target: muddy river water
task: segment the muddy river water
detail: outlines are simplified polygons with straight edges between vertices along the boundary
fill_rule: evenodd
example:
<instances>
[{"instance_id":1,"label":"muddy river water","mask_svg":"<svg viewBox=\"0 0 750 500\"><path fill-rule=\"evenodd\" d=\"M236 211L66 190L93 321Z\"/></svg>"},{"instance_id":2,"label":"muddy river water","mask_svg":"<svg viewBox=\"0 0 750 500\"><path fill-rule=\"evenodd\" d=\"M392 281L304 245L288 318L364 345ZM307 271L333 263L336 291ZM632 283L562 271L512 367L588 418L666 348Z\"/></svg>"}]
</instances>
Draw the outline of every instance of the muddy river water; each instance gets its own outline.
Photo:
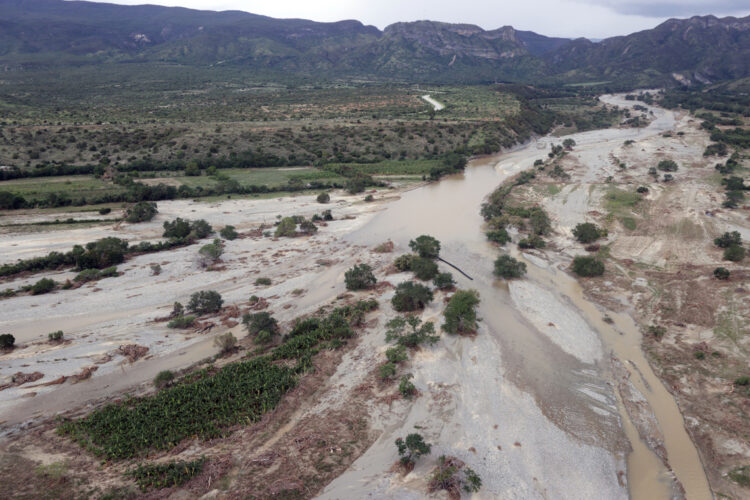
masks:
<instances>
[{"instance_id":1,"label":"muddy river water","mask_svg":"<svg viewBox=\"0 0 750 500\"><path fill-rule=\"evenodd\" d=\"M698 454L684 427L683 419L673 398L654 374L640 349L640 333L631 316L604 311L586 300L578 283L556 264L536 258L527 258L528 280L582 317L601 342L602 355L593 361L560 348L522 313L512 299L508 286L492 278L492 264L499 251L487 242L483 232L480 206L485 197L507 178L532 166L534 160L545 157L553 138L542 138L506 153L472 161L463 173L406 193L348 238L355 243L373 245L390 238L400 251L406 251L409 240L420 234L430 234L442 241L441 256L467 273L473 280L453 273L460 287L478 290L481 297L480 315L483 323L502 346L501 353L505 380L531 395L547 419L581 442L602 447L614 455L627 456L629 496L634 499L666 499L672 496L672 475L660 459L640 438L615 390L610 359L617 357L630 373L630 380L648 402L664 435L664 447L674 475L683 486L688 499L708 499L712 497ZM670 129L674 124L674 114L654 107L655 119L647 129L613 129L570 135L582 150L605 154L626 139L637 140ZM626 105L616 97L605 97L610 103ZM602 321L605 312L615 320L613 324ZM580 345L582 351L591 346Z\"/></svg>"}]
</instances>

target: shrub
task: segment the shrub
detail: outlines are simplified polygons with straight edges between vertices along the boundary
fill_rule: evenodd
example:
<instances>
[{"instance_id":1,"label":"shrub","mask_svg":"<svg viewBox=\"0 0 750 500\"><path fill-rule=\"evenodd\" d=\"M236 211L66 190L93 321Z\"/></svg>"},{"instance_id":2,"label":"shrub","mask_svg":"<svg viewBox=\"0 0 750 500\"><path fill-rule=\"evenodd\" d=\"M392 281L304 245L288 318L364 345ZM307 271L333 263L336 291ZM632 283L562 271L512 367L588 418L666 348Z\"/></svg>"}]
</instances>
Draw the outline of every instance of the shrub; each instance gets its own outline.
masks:
<instances>
[{"instance_id":1,"label":"shrub","mask_svg":"<svg viewBox=\"0 0 750 500\"><path fill-rule=\"evenodd\" d=\"M156 387L161 388L170 384L174 380L175 376L173 372L169 370L164 370L159 372L155 378L154 377L153 383Z\"/></svg>"},{"instance_id":2,"label":"shrub","mask_svg":"<svg viewBox=\"0 0 750 500\"><path fill-rule=\"evenodd\" d=\"M379 367L378 371L380 380L390 380L395 376L396 372L396 365L391 362L387 362Z\"/></svg>"},{"instance_id":3,"label":"shrub","mask_svg":"<svg viewBox=\"0 0 750 500\"><path fill-rule=\"evenodd\" d=\"M0 334L0 348L7 349L13 348L15 343L15 337L11 334Z\"/></svg>"},{"instance_id":4,"label":"shrub","mask_svg":"<svg viewBox=\"0 0 750 500\"><path fill-rule=\"evenodd\" d=\"M192 294L187 307L189 311L193 312L199 315L218 312L223 304L223 300L218 292L214 291L201 291Z\"/></svg>"},{"instance_id":5,"label":"shrub","mask_svg":"<svg viewBox=\"0 0 750 500\"><path fill-rule=\"evenodd\" d=\"M506 229L500 227L500 229L486 232L486 238L490 241L503 245L511 241L511 238Z\"/></svg>"},{"instance_id":6,"label":"shrub","mask_svg":"<svg viewBox=\"0 0 750 500\"><path fill-rule=\"evenodd\" d=\"M275 233L275 237L293 237L297 235L296 228L297 224L294 218L290 217L286 217L281 220L276 228Z\"/></svg>"},{"instance_id":7,"label":"shrub","mask_svg":"<svg viewBox=\"0 0 750 500\"><path fill-rule=\"evenodd\" d=\"M35 283L30 289L31 295L38 295L47 293L55 289L57 284L54 280L47 278L43 278Z\"/></svg>"},{"instance_id":8,"label":"shrub","mask_svg":"<svg viewBox=\"0 0 750 500\"><path fill-rule=\"evenodd\" d=\"M75 264L79 270L95 268L101 269L122 263L125 258L125 254L128 250L128 243L121 239L113 237L108 237L93 242L87 243L85 249L77 244L71 251Z\"/></svg>"},{"instance_id":9,"label":"shrub","mask_svg":"<svg viewBox=\"0 0 750 500\"><path fill-rule=\"evenodd\" d=\"M399 391L404 399L411 399L417 392L415 385L409 380L414 376L414 375L408 374L401 377L399 385Z\"/></svg>"},{"instance_id":10,"label":"shrub","mask_svg":"<svg viewBox=\"0 0 750 500\"><path fill-rule=\"evenodd\" d=\"M742 386L746 386L750 385L750 376L741 376L736 379L735 378L734 384L737 385Z\"/></svg>"},{"instance_id":11,"label":"shrub","mask_svg":"<svg viewBox=\"0 0 750 500\"><path fill-rule=\"evenodd\" d=\"M647 330L652 335L658 340L660 340L666 333L666 328L662 326L654 325L650 325Z\"/></svg>"},{"instance_id":12,"label":"shrub","mask_svg":"<svg viewBox=\"0 0 750 500\"><path fill-rule=\"evenodd\" d=\"M395 310L400 312L409 311L413 311L424 308L429 302L433 300L433 294L430 289L423 285L412 282L405 282L398 285L395 294L392 299L392 304Z\"/></svg>"},{"instance_id":13,"label":"shrub","mask_svg":"<svg viewBox=\"0 0 750 500\"><path fill-rule=\"evenodd\" d=\"M159 489L180 486L198 474L202 469L205 458L200 459L192 462L176 461L165 463L160 463L140 465L135 470L129 470L126 474L134 479L144 493L150 489Z\"/></svg>"},{"instance_id":14,"label":"shrub","mask_svg":"<svg viewBox=\"0 0 750 500\"><path fill-rule=\"evenodd\" d=\"M99 208L98 213L101 215L106 215L110 213L111 213L111 208L107 207L104 207L100 209Z\"/></svg>"},{"instance_id":15,"label":"shrub","mask_svg":"<svg viewBox=\"0 0 750 500\"><path fill-rule=\"evenodd\" d=\"M99 279L100 274L99 270L95 269L85 269L80 272L74 277L74 281L79 282L83 282L83 283Z\"/></svg>"},{"instance_id":16,"label":"shrub","mask_svg":"<svg viewBox=\"0 0 750 500\"><path fill-rule=\"evenodd\" d=\"M245 314L242 319L242 323L245 325L249 335L257 336L259 334L264 331L273 334L277 332L279 328L276 320L269 312L262 312L251 314Z\"/></svg>"},{"instance_id":17,"label":"shrub","mask_svg":"<svg viewBox=\"0 0 750 500\"><path fill-rule=\"evenodd\" d=\"M672 160L663 160L658 163L657 168L659 170L667 172L674 172L678 170L678 165Z\"/></svg>"},{"instance_id":18,"label":"shrub","mask_svg":"<svg viewBox=\"0 0 750 500\"><path fill-rule=\"evenodd\" d=\"M360 290L367 289L375 285L376 279L372 271L372 268L367 264L360 264L354 266L345 272L345 278L346 288L349 290Z\"/></svg>"},{"instance_id":19,"label":"shrub","mask_svg":"<svg viewBox=\"0 0 750 500\"><path fill-rule=\"evenodd\" d=\"M330 200L330 195L327 193L323 192L318 195L316 199L318 203L325 204L329 202Z\"/></svg>"},{"instance_id":20,"label":"shrub","mask_svg":"<svg viewBox=\"0 0 750 500\"><path fill-rule=\"evenodd\" d=\"M636 190L637 193L642 194L648 193L649 191L648 187L643 186L639 186Z\"/></svg>"},{"instance_id":21,"label":"shrub","mask_svg":"<svg viewBox=\"0 0 750 500\"><path fill-rule=\"evenodd\" d=\"M507 279L518 278L522 276L526 273L526 264L517 260L509 255L501 255L495 260L494 267L494 272L495 276Z\"/></svg>"},{"instance_id":22,"label":"shrub","mask_svg":"<svg viewBox=\"0 0 750 500\"><path fill-rule=\"evenodd\" d=\"M476 329L476 313L475 309L479 302L479 293L473 290L458 290L451 298L444 312L445 322L442 326L443 331L453 334L462 334L474 332Z\"/></svg>"},{"instance_id":23,"label":"shrub","mask_svg":"<svg viewBox=\"0 0 750 500\"><path fill-rule=\"evenodd\" d=\"M386 357L389 362L396 364L407 360L408 357L405 346L399 345L400 346L393 347L386 350Z\"/></svg>"},{"instance_id":24,"label":"shrub","mask_svg":"<svg viewBox=\"0 0 750 500\"><path fill-rule=\"evenodd\" d=\"M307 235L314 234L318 231L318 228L312 221L308 220L303 220L300 224L300 232Z\"/></svg>"},{"instance_id":25,"label":"shrub","mask_svg":"<svg viewBox=\"0 0 750 500\"><path fill-rule=\"evenodd\" d=\"M126 210L125 219L127 222L136 223L148 221L152 220L158 212L156 203L148 201L141 201L130 207Z\"/></svg>"},{"instance_id":26,"label":"shrub","mask_svg":"<svg viewBox=\"0 0 750 500\"><path fill-rule=\"evenodd\" d=\"M519 248L524 249L528 249L543 248L546 246L546 242L538 235L531 235L531 236L521 239L518 243Z\"/></svg>"},{"instance_id":27,"label":"shrub","mask_svg":"<svg viewBox=\"0 0 750 500\"><path fill-rule=\"evenodd\" d=\"M411 261L410 268L417 278L423 281L431 280L438 275L438 267L436 263L429 259L421 257L414 257Z\"/></svg>"},{"instance_id":28,"label":"shrub","mask_svg":"<svg viewBox=\"0 0 750 500\"><path fill-rule=\"evenodd\" d=\"M323 211L323 220L326 221L332 221L333 219L333 218L331 210L327 210Z\"/></svg>"},{"instance_id":29,"label":"shrub","mask_svg":"<svg viewBox=\"0 0 750 500\"><path fill-rule=\"evenodd\" d=\"M63 330L59 330L54 332L48 333L48 338L50 342L58 342L62 340L64 335Z\"/></svg>"},{"instance_id":30,"label":"shrub","mask_svg":"<svg viewBox=\"0 0 750 500\"><path fill-rule=\"evenodd\" d=\"M723 256L724 260L730 260L728 261L738 262L744 259L746 252L745 248L739 245L732 245L726 248L725 248Z\"/></svg>"},{"instance_id":31,"label":"shrub","mask_svg":"<svg viewBox=\"0 0 750 500\"><path fill-rule=\"evenodd\" d=\"M233 240L237 238L238 234L234 226L230 225L228 225L221 229L220 233L219 233L221 237L227 240Z\"/></svg>"},{"instance_id":32,"label":"shrub","mask_svg":"<svg viewBox=\"0 0 750 500\"><path fill-rule=\"evenodd\" d=\"M394 262L394 266L398 271L405 272L411 270L411 265L412 261L416 256L412 254L405 254L396 258Z\"/></svg>"},{"instance_id":33,"label":"shrub","mask_svg":"<svg viewBox=\"0 0 750 500\"><path fill-rule=\"evenodd\" d=\"M212 227L205 220L201 219L194 221L185 220L179 217L173 221L165 221L163 225L164 230L163 237L174 239L187 239L189 240L205 238L213 232Z\"/></svg>"},{"instance_id":34,"label":"shrub","mask_svg":"<svg viewBox=\"0 0 750 500\"><path fill-rule=\"evenodd\" d=\"M406 439L398 438L395 442L402 466L412 467L421 456L429 454L431 451L431 445L425 442L423 437L417 433L414 433L407 435Z\"/></svg>"},{"instance_id":35,"label":"shrub","mask_svg":"<svg viewBox=\"0 0 750 500\"><path fill-rule=\"evenodd\" d=\"M157 263L150 264L151 274L155 276L160 275L160 274L162 270L161 265Z\"/></svg>"},{"instance_id":36,"label":"shrub","mask_svg":"<svg viewBox=\"0 0 750 500\"><path fill-rule=\"evenodd\" d=\"M591 256L576 256L573 261L573 270L578 276L585 277L589 277L600 276L604 273L605 269L604 263L595 257Z\"/></svg>"},{"instance_id":37,"label":"shrub","mask_svg":"<svg viewBox=\"0 0 750 500\"><path fill-rule=\"evenodd\" d=\"M455 286L455 282L451 273L445 272L447 273L441 273L434 277L433 284L437 289L442 290L450 290Z\"/></svg>"},{"instance_id":38,"label":"shrub","mask_svg":"<svg viewBox=\"0 0 750 500\"><path fill-rule=\"evenodd\" d=\"M374 201L374 196L372 194L368 194L364 199L365 202L370 202Z\"/></svg>"},{"instance_id":39,"label":"shrub","mask_svg":"<svg viewBox=\"0 0 750 500\"><path fill-rule=\"evenodd\" d=\"M440 246L440 242L432 236L426 235L422 235L411 241L409 243L410 248L422 258L433 259L437 258L439 256Z\"/></svg>"},{"instance_id":40,"label":"shrub","mask_svg":"<svg viewBox=\"0 0 750 500\"><path fill-rule=\"evenodd\" d=\"M207 244L201 247L199 251L200 263L204 267L217 261L223 253L223 245L220 239L215 239L212 244Z\"/></svg>"},{"instance_id":41,"label":"shrub","mask_svg":"<svg viewBox=\"0 0 750 500\"><path fill-rule=\"evenodd\" d=\"M551 229L551 224L548 214L540 207L533 207L529 213L529 223L533 234L540 235L545 235L549 233Z\"/></svg>"},{"instance_id":42,"label":"shrub","mask_svg":"<svg viewBox=\"0 0 750 500\"><path fill-rule=\"evenodd\" d=\"M443 490L448 492L449 497L454 498L461 498L461 489L467 493L478 492L481 488L482 483L481 479L475 471L470 468L462 461L455 457L440 456L438 462L438 464L431 474L428 484L428 491L432 493Z\"/></svg>"},{"instance_id":43,"label":"shrub","mask_svg":"<svg viewBox=\"0 0 750 500\"><path fill-rule=\"evenodd\" d=\"M721 236L713 240L715 245L721 248L727 248L733 245L741 245L742 241L740 233L737 230L732 232L726 232Z\"/></svg>"},{"instance_id":44,"label":"shrub","mask_svg":"<svg viewBox=\"0 0 750 500\"><path fill-rule=\"evenodd\" d=\"M596 224L590 223L579 223L573 230L573 234L579 243L587 244L591 243L606 235L606 231L599 228Z\"/></svg>"},{"instance_id":45,"label":"shrub","mask_svg":"<svg viewBox=\"0 0 750 500\"><path fill-rule=\"evenodd\" d=\"M395 341L397 345L409 348L415 348L424 343L433 344L439 340L439 336L435 335L434 323L430 322L422 324L419 318L412 316L399 316L389 321L386 325L386 341L391 342Z\"/></svg>"},{"instance_id":46,"label":"shrub","mask_svg":"<svg viewBox=\"0 0 750 500\"><path fill-rule=\"evenodd\" d=\"M219 349L221 354L226 354L232 352L235 348L237 344L237 339L230 331L218 336L214 339L214 345Z\"/></svg>"},{"instance_id":47,"label":"shrub","mask_svg":"<svg viewBox=\"0 0 750 500\"><path fill-rule=\"evenodd\" d=\"M254 284L257 286L268 286L272 284L272 282L270 278L264 277L260 277L255 280Z\"/></svg>"},{"instance_id":48,"label":"shrub","mask_svg":"<svg viewBox=\"0 0 750 500\"><path fill-rule=\"evenodd\" d=\"M185 315L179 315L168 322L167 325L168 328L177 329L185 329L191 327L194 323L197 317L193 315L183 316Z\"/></svg>"},{"instance_id":49,"label":"shrub","mask_svg":"<svg viewBox=\"0 0 750 500\"><path fill-rule=\"evenodd\" d=\"M714 277L720 280L728 280L730 277L730 271L727 269L723 267L717 267L713 272Z\"/></svg>"}]
</instances>

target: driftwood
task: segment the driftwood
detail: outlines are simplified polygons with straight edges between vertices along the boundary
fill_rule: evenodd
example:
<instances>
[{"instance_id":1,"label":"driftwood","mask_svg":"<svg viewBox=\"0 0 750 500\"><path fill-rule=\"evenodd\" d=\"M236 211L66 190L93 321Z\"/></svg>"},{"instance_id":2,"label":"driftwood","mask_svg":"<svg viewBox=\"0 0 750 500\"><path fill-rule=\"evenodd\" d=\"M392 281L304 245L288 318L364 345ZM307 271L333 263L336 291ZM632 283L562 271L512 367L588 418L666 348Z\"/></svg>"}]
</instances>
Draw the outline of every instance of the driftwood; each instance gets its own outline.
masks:
<instances>
[{"instance_id":1,"label":"driftwood","mask_svg":"<svg viewBox=\"0 0 750 500\"><path fill-rule=\"evenodd\" d=\"M440 257L437 257L437 259L446 264L454 268L455 269L467 278L473 281L473 278L467 274L462 270L458 267L451 263L445 260Z\"/></svg>"}]
</instances>

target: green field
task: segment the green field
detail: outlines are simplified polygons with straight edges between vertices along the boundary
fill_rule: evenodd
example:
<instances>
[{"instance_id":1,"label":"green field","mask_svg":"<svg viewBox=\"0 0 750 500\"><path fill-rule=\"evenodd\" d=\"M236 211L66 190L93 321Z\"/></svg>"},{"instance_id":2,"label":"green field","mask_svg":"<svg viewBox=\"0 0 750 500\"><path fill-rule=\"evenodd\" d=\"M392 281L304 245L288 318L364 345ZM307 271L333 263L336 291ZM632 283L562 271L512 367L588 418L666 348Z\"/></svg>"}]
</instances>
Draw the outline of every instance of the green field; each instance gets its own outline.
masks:
<instances>
[{"instance_id":1,"label":"green field","mask_svg":"<svg viewBox=\"0 0 750 500\"><path fill-rule=\"evenodd\" d=\"M209 187L217 185L223 176L227 177L238 182L243 186L255 185L259 186L264 185L271 187L275 187L288 184L290 180L297 179L304 183L312 181L325 182L336 182L345 183L346 179L334 173L311 167L296 167L292 168L262 168L240 169L219 169L216 176L209 176L204 173L200 176L185 176L180 173L174 172L170 175L148 179L147 183L152 185L161 182L168 184L182 184L192 188L199 187Z\"/></svg>"},{"instance_id":2,"label":"green field","mask_svg":"<svg viewBox=\"0 0 750 500\"><path fill-rule=\"evenodd\" d=\"M371 175L389 176L394 175L420 176L429 174L430 169L441 164L441 160L389 160L375 163L350 163L346 164L338 163L333 163L326 166L329 168L348 167L360 173Z\"/></svg>"},{"instance_id":3,"label":"green field","mask_svg":"<svg viewBox=\"0 0 750 500\"><path fill-rule=\"evenodd\" d=\"M108 193L118 193L126 191L122 187L92 176L63 176L59 177L45 177L0 181L0 191L7 191L22 196L28 200L36 200L43 199L53 194L72 197L85 197L90 195Z\"/></svg>"}]
</instances>

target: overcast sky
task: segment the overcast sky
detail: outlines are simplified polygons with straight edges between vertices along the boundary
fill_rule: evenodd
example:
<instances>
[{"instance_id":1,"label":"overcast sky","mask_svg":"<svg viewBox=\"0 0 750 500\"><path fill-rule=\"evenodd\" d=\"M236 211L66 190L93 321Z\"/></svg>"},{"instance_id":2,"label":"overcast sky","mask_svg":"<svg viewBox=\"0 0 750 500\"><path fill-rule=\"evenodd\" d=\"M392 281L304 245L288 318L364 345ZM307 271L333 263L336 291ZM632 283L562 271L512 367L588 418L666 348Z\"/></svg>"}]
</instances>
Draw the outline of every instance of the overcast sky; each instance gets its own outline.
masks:
<instances>
[{"instance_id":1,"label":"overcast sky","mask_svg":"<svg viewBox=\"0 0 750 500\"><path fill-rule=\"evenodd\" d=\"M335 21L345 19L354 19L382 28L394 22L427 19L447 22L476 24L491 30L508 24L523 30L530 30L550 36L602 38L648 29L671 17L686 17L709 14L742 17L750 15L750 0L452 0L198 0L109 0L117 3L133 5L147 3L211 10L239 10L281 18L295 17L320 21Z\"/></svg>"}]
</instances>

